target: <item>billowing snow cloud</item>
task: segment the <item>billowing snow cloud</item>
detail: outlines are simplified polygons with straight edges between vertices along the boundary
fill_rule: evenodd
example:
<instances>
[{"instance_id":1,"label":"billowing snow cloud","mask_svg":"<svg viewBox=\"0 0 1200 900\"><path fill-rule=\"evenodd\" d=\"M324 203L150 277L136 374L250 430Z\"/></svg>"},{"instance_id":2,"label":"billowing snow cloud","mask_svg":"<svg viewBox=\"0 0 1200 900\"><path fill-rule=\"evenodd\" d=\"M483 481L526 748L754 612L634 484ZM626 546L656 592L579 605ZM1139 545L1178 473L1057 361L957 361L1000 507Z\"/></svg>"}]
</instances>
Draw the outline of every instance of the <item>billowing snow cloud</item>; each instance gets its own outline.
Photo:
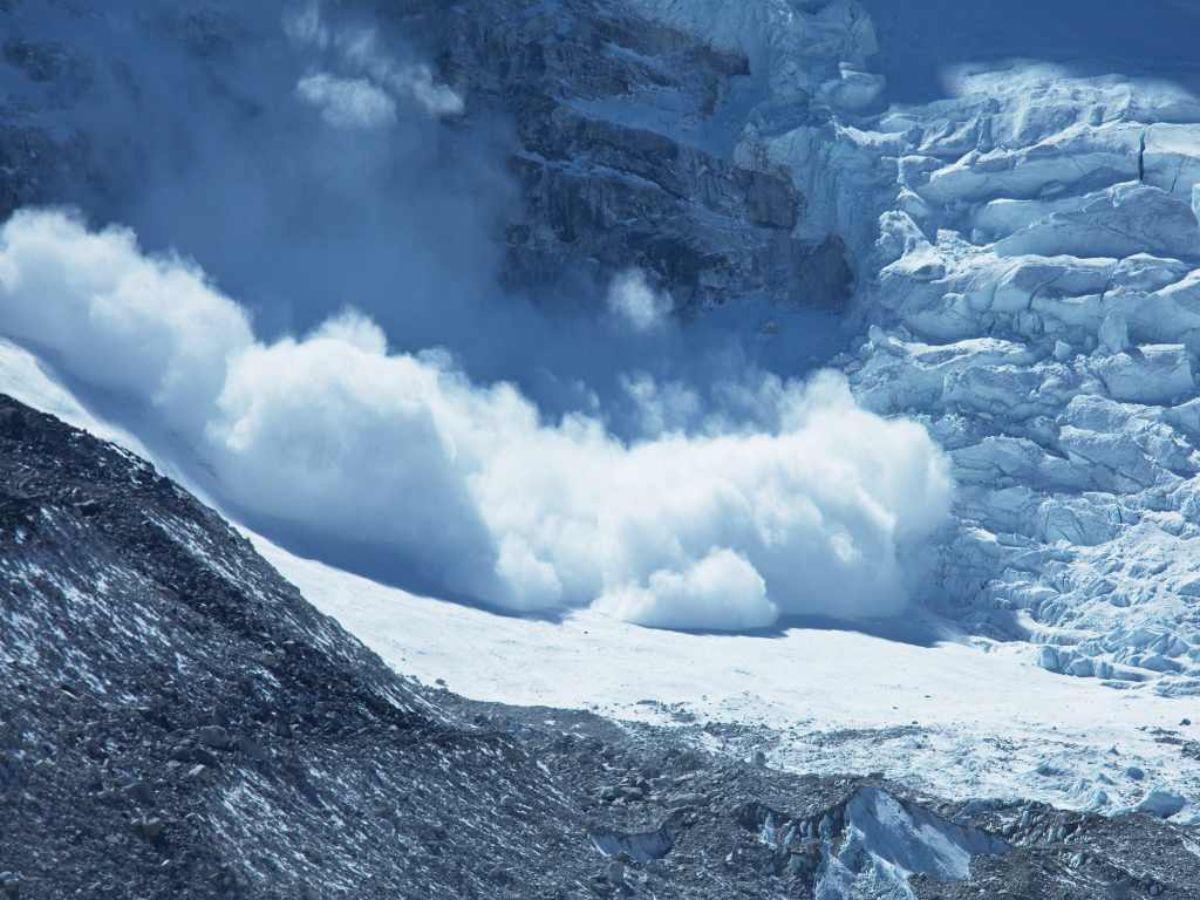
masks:
<instances>
[{"instance_id":1,"label":"billowing snow cloud","mask_svg":"<svg viewBox=\"0 0 1200 900\"><path fill-rule=\"evenodd\" d=\"M657 627L738 630L765 626L790 613L859 618L896 613L907 603L905 560L929 539L947 513L951 490L944 457L920 425L878 417L857 407L841 375L822 373L806 384L780 384L762 394L773 426L753 431L726 425L691 434L673 429L667 415L641 441L619 442L596 419L579 415L546 424L535 406L509 384L474 385L444 353L390 354L383 331L361 315L346 312L306 336L264 344L255 338L244 312L184 260L143 255L132 233L114 227L97 233L62 212L20 212L0 229L0 332L48 352L74 377L146 403L170 428L188 438L215 475L223 500L242 510L344 543L368 541L419 567L445 591L513 611L562 610L595 604L621 618ZM649 398L659 394L643 381L638 389Z\"/></svg>"},{"instance_id":2,"label":"billowing snow cloud","mask_svg":"<svg viewBox=\"0 0 1200 900\"><path fill-rule=\"evenodd\" d=\"M296 90L301 98L319 108L327 122L337 127L375 127L395 120L395 97L414 102L431 117L439 118L461 114L465 107L464 99L449 86L436 81L431 69L426 64L398 62L384 51L374 26L336 26L325 19L320 3L314 2L291 11L284 19L284 31L295 44L323 54L342 68L352 73L352 77L338 77L322 71L300 80Z\"/></svg>"},{"instance_id":3,"label":"billowing snow cloud","mask_svg":"<svg viewBox=\"0 0 1200 900\"><path fill-rule=\"evenodd\" d=\"M297 94L301 99L320 110L323 118L330 125L341 128L378 128L394 123L396 119L396 104L387 93L366 79L353 79L339 78L326 73L317 73L301 79L297 86Z\"/></svg>"},{"instance_id":4,"label":"billowing snow cloud","mask_svg":"<svg viewBox=\"0 0 1200 900\"><path fill-rule=\"evenodd\" d=\"M778 619L779 609L768 599L766 585L760 573L743 557L730 549L717 549L682 572L664 569L651 573L644 586L627 585L605 593L598 601L598 607L619 618L649 626L670 628L679 623L701 623L705 628L735 631L769 626Z\"/></svg>"},{"instance_id":5,"label":"billowing snow cloud","mask_svg":"<svg viewBox=\"0 0 1200 900\"><path fill-rule=\"evenodd\" d=\"M461 114L465 108L465 103L461 95L447 85L436 82L430 68L422 63L395 69L390 69L386 77L396 90L407 93L430 115L436 117L447 117Z\"/></svg>"},{"instance_id":6,"label":"billowing snow cloud","mask_svg":"<svg viewBox=\"0 0 1200 900\"><path fill-rule=\"evenodd\" d=\"M617 275L609 287L606 299L609 312L622 324L636 332L649 332L664 326L673 308L673 302L668 294L656 291L650 286L643 272L638 269L631 269Z\"/></svg>"}]
</instances>

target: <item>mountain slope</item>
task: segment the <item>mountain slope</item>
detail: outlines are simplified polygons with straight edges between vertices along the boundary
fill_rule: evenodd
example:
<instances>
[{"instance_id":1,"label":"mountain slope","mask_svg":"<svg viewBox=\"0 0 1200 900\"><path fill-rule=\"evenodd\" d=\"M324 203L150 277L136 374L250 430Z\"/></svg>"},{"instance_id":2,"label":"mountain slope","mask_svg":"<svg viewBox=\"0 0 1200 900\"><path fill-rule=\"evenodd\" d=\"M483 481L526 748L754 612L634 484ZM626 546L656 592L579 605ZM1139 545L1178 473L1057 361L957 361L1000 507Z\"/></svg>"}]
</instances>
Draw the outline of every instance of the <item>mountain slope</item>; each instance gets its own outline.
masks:
<instances>
[{"instance_id":1,"label":"mountain slope","mask_svg":"<svg viewBox=\"0 0 1200 900\"><path fill-rule=\"evenodd\" d=\"M888 726L862 735L845 722L796 740L730 723L665 731L618 727L581 715L483 707L406 683L310 607L223 522L136 460L8 403L0 431L4 698L0 867L19 873L22 895L528 895L641 890L682 897L785 890L957 896L956 891L1135 896L1194 891L1194 841L1150 819L1101 820L1025 804L942 807L876 781L802 779L688 754L717 735L729 752L827 773L846 759L865 772L903 757L905 781L944 793L994 789L991 767L1019 765L1031 795L1087 809L1191 819L1196 750L1177 712L1200 688L1200 407L1196 404L1200 322L1200 106L1171 53L1143 70L1134 52L1105 53L1102 72L1065 46L1059 64L1001 63L921 76L894 93L875 72L896 73L925 46L887 47L945 4L925 1L882 16L879 33L856 0L548 0L374 3L350 0L321 7L355 22L368 9L398 53L411 38L433 64L432 85L462 93L463 118L407 126L452 158L499 120L512 195L477 204L503 227L496 268L516 292L567 283L588 306L615 272L637 265L692 316L720 306L796 366L806 337L773 313L797 305L852 312L862 321L851 351L833 360L867 408L923 422L954 460L956 507L919 598L1004 655L1112 687L1097 707L1047 717L1021 735L1000 721L983 746L944 709L910 726L898 710L933 698L912 688L949 657L889 682L868 705ZM165 133L183 173L217 130L317 137L323 120L296 96L311 61L285 40L280 9L124 3L102 12L59 0L40 4L0 2L14 37L3 44L0 211L62 201L155 226L137 189ZM282 218L320 249L293 280L375 274L359 241L380 234L385 257L405 241L393 218L359 217L340 268L314 196L266 178L312 206ZM702 673L728 695L765 677L795 678L803 634L742 652L756 664L732 676L714 664ZM666 663L692 635L628 639L616 660L657 653L656 667L631 665L622 691L681 683ZM191 217L173 193L155 194L173 223L213 217L221 234L257 222L238 184ZM448 621L491 629L489 620L433 607L442 658L470 659L493 643L446 631ZM950 61L978 46L956 32L979 25L956 14L920 37ZM362 610L402 630L384 597L319 599L323 609ZM255 186L276 163L254 138L235 144ZM553 631L576 655L604 645L580 618ZM1060 38L1025 42L1038 23L1005 13L1005 46L1039 48ZM945 856L894 838L920 828L927 812ZM1130 741L1081 740L1101 711ZM533 653L542 622L495 626ZM591 687L542 693L583 707L599 696ZM961 856L973 857L964 888L922 882L962 875ZM930 736L954 735L953 765ZM842 703L836 689L810 702L825 711ZM605 855L625 853L637 866L612 870ZM1046 695L1086 699L1078 682ZM865 644L825 639L822 653ZM1087 822L1082 852L1066 835ZM141 128L171 110L172 128ZM400 207L389 180L380 207ZM995 699L978 677L969 696ZM1109 11L1103 28L1126 49ZM685 784L712 782L700 802Z\"/></svg>"},{"instance_id":2,"label":"mountain slope","mask_svg":"<svg viewBox=\"0 0 1200 900\"><path fill-rule=\"evenodd\" d=\"M943 896L940 885L966 880L980 890L1061 888L1065 897L1088 897L1097 885L1118 885L1132 898L1200 887L1200 858L1187 851L1183 831L1142 818L1112 820L1054 811L1036 804L940 804L878 780L796 776L708 756L667 730L616 725L586 714L478 705L401 680L330 619L319 615L222 520L139 458L0 396L0 683L4 698L0 767L0 887L8 897L360 897L771 896Z\"/></svg>"},{"instance_id":3,"label":"mountain slope","mask_svg":"<svg viewBox=\"0 0 1200 900\"><path fill-rule=\"evenodd\" d=\"M792 366L808 352L805 329L740 301L764 295L776 304L844 308L850 291L863 326L834 364L849 375L858 400L875 411L921 420L950 454L959 488L954 518L919 598L982 636L1030 641L1047 670L1183 697L1199 690L1200 411L1197 406L1200 114L1187 58L1172 35L1195 17L1194 4L1175 4L1135 30L1165 39L1153 61L1112 53L1119 11L1082 18L1077 47L1056 47L1055 64L994 62L945 75L949 85L938 100L886 108L912 84L890 89L872 66L894 74L913 46L948 64L981 45L970 17L947 17L948 34L930 25L945 4L926 2L884 15L878 34L865 6L852 0L715 2L666 0L380 4L347 1L326 6L330 29L369 11L390 49L416 44L464 99L463 120L440 128L438 141L500 119L513 196L497 218L504 235L498 267L519 291L557 279L598 284L623 267L639 266L691 311L724 304ZM180 84L216 84L203 121L267 122L296 103L292 88L246 78L237 61L269 52L284 74L308 64L283 38L282 8L253 16L164 9L141 19L119 4L107 18L56 4L53 17L19 3L1 11L14 25L2 73L15 101L11 123L0 129L0 211L26 203L71 201L137 219L136 196L138 159L159 149L131 125L128 142L107 150L81 108L93 102L144 118L170 106L109 72L153 59L147 48L169 48ZM1003 46L1050 52L1035 22L1009 16ZM134 21L143 47L111 44ZM1099 76L1086 57L1105 48L1094 64L1126 69Z\"/></svg>"},{"instance_id":4,"label":"mountain slope","mask_svg":"<svg viewBox=\"0 0 1200 900\"><path fill-rule=\"evenodd\" d=\"M4 770L3 862L28 878L30 896L236 896L246 894L335 896L370 882L412 894L486 877L487 860L457 847L470 842L473 823L492 836L509 865L536 872L539 858L563 840L555 823L564 816L563 801L536 765L506 741L456 726L328 619L316 613L221 520L140 460L5 399L0 415L3 528ZM503 796L519 791L535 816L504 809ZM413 806L437 811L419 819L407 814Z\"/></svg>"}]
</instances>

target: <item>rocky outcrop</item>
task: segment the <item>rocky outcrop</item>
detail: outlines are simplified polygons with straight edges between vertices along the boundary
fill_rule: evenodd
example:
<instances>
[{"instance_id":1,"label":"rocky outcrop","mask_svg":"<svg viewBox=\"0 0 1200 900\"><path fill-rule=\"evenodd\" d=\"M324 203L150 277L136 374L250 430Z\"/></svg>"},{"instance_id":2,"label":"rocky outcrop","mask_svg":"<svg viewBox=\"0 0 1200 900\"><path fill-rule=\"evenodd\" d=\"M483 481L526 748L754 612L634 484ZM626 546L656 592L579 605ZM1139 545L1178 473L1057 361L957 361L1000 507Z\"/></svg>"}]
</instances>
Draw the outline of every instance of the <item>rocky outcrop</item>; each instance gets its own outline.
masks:
<instances>
[{"instance_id":1,"label":"rocky outcrop","mask_svg":"<svg viewBox=\"0 0 1200 900\"><path fill-rule=\"evenodd\" d=\"M223 520L136 458L5 399L0 405L0 668L5 700L0 736L0 785L6 813L0 826L0 869L16 873L20 897L242 896L425 896L482 893L499 861L535 884L541 858L563 842L574 815L537 762L501 736L458 724L298 596ZM505 800L522 794L520 808Z\"/></svg>"},{"instance_id":2,"label":"rocky outcrop","mask_svg":"<svg viewBox=\"0 0 1200 900\"><path fill-rule=\"evenodd\" d=\"M744 165L729 158L731 112L754 87L746 54L716 48L703 38L653 21L620 4L575 0L547 5L526 0L507 0L499 9L495 3L462 3L454 17L436 14L406 18L404 27L435 49L440 72L468 98L468 116L503 115L514 123L516 146L510 165L519 190L519 213L507 223L506 282L515 289L528 290L552 284L606 284L615 272L637 266L671 291L680 306L704 306L750 296L829 308L839 308L849 296L853 275L842 244L835 235L811 241L798 237L798 226L807 216L806 200L783 167Z\"/></svg>"}]
</instances>

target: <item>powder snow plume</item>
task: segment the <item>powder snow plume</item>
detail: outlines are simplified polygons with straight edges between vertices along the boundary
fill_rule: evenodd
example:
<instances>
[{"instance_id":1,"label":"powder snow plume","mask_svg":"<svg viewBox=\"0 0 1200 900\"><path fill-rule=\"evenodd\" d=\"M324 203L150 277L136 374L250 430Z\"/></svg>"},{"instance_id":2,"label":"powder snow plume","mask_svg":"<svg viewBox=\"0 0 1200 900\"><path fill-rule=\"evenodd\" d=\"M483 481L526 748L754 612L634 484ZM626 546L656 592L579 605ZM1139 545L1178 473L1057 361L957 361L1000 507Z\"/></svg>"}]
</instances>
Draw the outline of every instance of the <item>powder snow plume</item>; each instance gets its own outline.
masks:
<instances>
[{"instance_id":1,"label":"powder snow plume","mask_svg":"<svg viewBox=\"0 0 1200 900\"><path fill-rule=\"evenodd\" d=\"M131 230L112 227L96 232L65 211L20 211L0 230L0 331L48 354L66 374L86 385L136 401L164 427L185 438L215 477L219 498L236 509L343 543L366 542L384 548L446 593L514 612L555 612L592 605L630 621L662 628L741 630L763 628L789 615L826 615L850 620L894 614L908 603L911 564L946 517L953 489L944 456L923 428L913 421L883 418L857 407L842 376L828 371L764 394L765 409L755 430L727 423L691 432L666 429L634 441L615 438L599 418L576 413L547 423L536 406L509 383L474 384L445 352L394 353L380 327L358 312L343 312L307 334L265 343L256 338L249 315L185 259L144 254Z\"/></svg>"}]
</instances>

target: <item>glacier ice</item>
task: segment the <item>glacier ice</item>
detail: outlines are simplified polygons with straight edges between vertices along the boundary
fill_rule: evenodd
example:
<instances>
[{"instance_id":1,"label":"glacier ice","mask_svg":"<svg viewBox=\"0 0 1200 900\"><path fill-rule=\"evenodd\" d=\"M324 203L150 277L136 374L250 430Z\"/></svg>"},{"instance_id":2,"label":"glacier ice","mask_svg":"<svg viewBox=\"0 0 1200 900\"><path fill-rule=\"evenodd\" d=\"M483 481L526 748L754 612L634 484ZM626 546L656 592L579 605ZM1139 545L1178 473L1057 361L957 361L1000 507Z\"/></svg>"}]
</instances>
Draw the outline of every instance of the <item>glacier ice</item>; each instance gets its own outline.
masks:
<instances>
[{"instance_id":1,"label":"glacier ice","mask_svg":"<svg viewBox=\"0 0 1200 900\"><path fill-rule=\"evenodd\" d=\"M1195 366L1200 337L1200 101L1184 86L1131 73L1082 74L1065 66L1029 60L962 66L948 73L949 96L921 104L870 109L889 95L879 79L864 81L881 38L856 2L805 4L760 0L739 4L638 0L652 14L742 48L765 74L762 104L750 115L734 155L745 165L786 166L808 202L800 236L842 235L856 259L863 338L841 361L862 404L882 414L912 416L926 424L950 454L960 490L926 600L978 630L997 637L1026 637L1041 645L1036 661L1054 671L1127 685L1148 682L1165 694L1200 693L1200 490L1200 415Z\"/></svg>"},{"instance_id":2,"label":"glacier ice","mask_svg":"<svg viewBox=\"0 0 1200 900\"><path fill-rule=\"evenodd\" d=\"M915 896L908 887L907 878L914 873L927 873L945 882L969 879L972 856L1001 855L1010 849L1002 841L979 831L963 827L905 803L880 788L867 788L857 793L846 806L846 837L836 853L827 853L821 878L814 891L817 900L835 900L850 896L883 896L904 900Z\"/></svg>"}]
</instances>

